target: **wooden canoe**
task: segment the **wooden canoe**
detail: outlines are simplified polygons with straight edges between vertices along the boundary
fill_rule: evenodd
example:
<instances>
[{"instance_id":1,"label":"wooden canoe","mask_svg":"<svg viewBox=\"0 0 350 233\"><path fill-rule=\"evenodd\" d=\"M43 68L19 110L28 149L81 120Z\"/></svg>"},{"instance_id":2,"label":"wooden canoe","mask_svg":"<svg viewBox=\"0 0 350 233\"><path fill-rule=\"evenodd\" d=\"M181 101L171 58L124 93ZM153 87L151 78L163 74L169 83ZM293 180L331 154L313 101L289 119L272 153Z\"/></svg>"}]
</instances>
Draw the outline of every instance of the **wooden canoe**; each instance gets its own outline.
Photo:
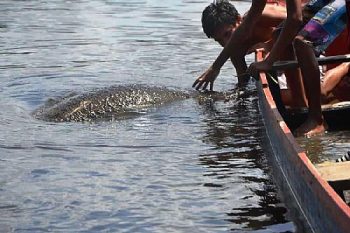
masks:
<instances>
[{"instance_id":1,"label":"wooden canoe","mask_svg":"<svg viewBox=\"0 0 350 233\"><path fill-rule=\"evenodd\" d=\"M260 79L257 83L257 90L259 97L259 106L265 126L267 138L266 148L269 152L268 159L272 168L272 174L278 187L282 197L287 206L290 210L293 219L297 223L298 231L305 232L310 232L341 233L350 232L350 208L344 199L344 194L336 188L337 184L344 188L348 184L346 189L350 189L350 162L342 163L332 163L328 166L321 167L317 167L311 163L306 153L298 144L278 109L279 103L274 102L274 97L269 85L268 78L265 73L261 72ZM339 177L331 177L332 172L332 168L338 171L338 166L342 166L344 173L338 173ZM256 56L257 61L263 59L263 54L257 51Z\"/></svg>"}]
</instances>

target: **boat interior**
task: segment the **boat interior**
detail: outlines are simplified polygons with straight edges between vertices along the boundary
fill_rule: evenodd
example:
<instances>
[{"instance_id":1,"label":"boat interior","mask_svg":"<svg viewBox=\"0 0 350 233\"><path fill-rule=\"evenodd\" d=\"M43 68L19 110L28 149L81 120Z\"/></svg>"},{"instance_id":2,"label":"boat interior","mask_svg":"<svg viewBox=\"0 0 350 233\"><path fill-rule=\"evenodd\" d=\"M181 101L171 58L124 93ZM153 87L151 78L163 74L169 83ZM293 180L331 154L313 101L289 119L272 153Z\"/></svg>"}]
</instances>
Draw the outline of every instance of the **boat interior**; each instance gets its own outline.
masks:
<instances>
[{"instance_id":1,"label":"boat interior","mask_svg":"<svg viewBox=\"0 0 350 233\"><path fill-rule=\"evenodd\" d=\"M283 97L283 92L281 92L278 82L277 83L276 73L269 73L268 78L269 87L273 96L274 100L281 115L284 119L291 131L295 129L306 120L308 110L306 107L298 108L292 108L284 104ZM322 111L330 130L350 130L350 126L349 122L350 116L350 101L343 101L341 102L334 102L327 104L322 105Z\"/></svg>"},{"instance_id":2,"label":"boat interior","mask_svg":"<svg viewBox=\"0 0 350 233\"><path fill-rule=\"evenodd\" d=\"M350 206L350 161L342 162L337 162L333 159L332 161L328 161L318 164L314 164L323 179L327 181L343 200ZM300 124L306 120L308 108L300 108L296 109L284 105L281 95L281 92L278 84L273 78L273 73L272 78L268 78L269 87L277 107L281 115L288 126L292 131L297 128ZM340 102L324 105L322 107L322 111L330 131L343 130L350 130L350 125L349 121L350 117L350 100L345 102Z\"/></svg>"},{"instance_id":3,"label":"boat interior","mask_svg":"<svg viewBox=\"0 0 350 233\"><path fill-rule=\"evenodd\" d=\"M320 164L316 165L316 168L321 175L322 178L327 181L343 200L349 205L350 205L350 161L345 161L347 162L327 162Z\"/></svg>"}]
</instances>

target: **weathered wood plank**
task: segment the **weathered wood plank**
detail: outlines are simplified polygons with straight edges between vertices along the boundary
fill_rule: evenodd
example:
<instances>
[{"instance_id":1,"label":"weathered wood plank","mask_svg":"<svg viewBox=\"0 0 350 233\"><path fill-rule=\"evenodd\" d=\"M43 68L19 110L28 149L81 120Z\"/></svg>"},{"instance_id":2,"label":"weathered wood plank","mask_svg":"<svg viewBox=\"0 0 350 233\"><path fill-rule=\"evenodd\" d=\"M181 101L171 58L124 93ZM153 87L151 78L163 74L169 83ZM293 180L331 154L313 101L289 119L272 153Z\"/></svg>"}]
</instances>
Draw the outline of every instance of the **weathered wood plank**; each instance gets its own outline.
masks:
<instances>
[{"instance_id":1,"label":"weathered wood plank","mask_svg":"<svg viewBox=\"0 0 350 233\"><path fill-rule=\"evenodd\" d=\"M326 180L331 182L345 180L350 180L350 161L346 161L348 162L338 162L340 163L333 162L335 163L327 162L323 163L316 166L317 169L321 175L322 178Z\"/></svg>"}]
</instances>

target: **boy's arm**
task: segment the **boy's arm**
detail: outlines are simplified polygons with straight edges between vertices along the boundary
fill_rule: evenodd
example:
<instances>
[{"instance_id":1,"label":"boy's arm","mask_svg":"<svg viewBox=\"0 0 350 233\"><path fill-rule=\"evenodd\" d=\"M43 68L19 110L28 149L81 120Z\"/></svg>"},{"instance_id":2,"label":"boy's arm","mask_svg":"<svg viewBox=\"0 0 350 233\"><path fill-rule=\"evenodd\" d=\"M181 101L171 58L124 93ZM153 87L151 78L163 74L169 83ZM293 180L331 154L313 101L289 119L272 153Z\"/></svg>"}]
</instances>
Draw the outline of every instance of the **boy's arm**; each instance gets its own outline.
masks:
<instances>
[{"instance_id":1,"label":"boy's arm","mask_svg":"<svg viewBox=\"0 0 350 233\"><path fill-rule=\"evenodd\" d=\"M246 74L247 66L245 59L245 55L247 54L249 48L250 43L246 43L236 48L235 48L230 57L232 63L235 68L237 74L238 82L238 86L243 86L249 81L250 77L250 76L247 72Z\"/></svg>"},{"instance_id":2,"label":"boy's arm","mask_svg":"<svg viewBox=\"0 0 350 233\"><path fill-rule=\"evenodd\" d=\"M286 49L290 45L291 45L296 35L300 28L299 28L302 24L302 9L300 0L287 0L287 18L284 24L283 28L268 57L264 61L260 62L256 62L252 63L248 69L248 72L253 75L257 75L258 71L265 71L270 70L273 64L279 57L280 53Z\"/></svg>"},{"instance_id":3,"label":"boy's arm","mask_svg":"<svg viewBox=\"0 0 350 233\"><path fill-rule=\"evenodd\" d=\"M264 27L262 28L269 27L275 27L279 25L280 25L281 22L287 18L287 14L286 7L273 5L267 4L264 9L258 23L259 27Z\"/></svg>"},{"instance_id":4,"label":"boy's arm","mask_svg":"<svg viewBox=\"0 0 350 233\"><path fill-rule=\"evenodd\" d=\"M271 39L267 42L262 41L263 37L255 34L260 32L256 29L261 29L261 33L266 33L265 29L270 29L279 25L282 21L286 19L287 15L287 12L285 7L274 5L266 5L259 19L255 25L254 30L254 36L246 40L239 46L235 47L231 55L231 60L236 70L238 78L238 85L244 85L249 81L250 77L249 73L247 73L247 65L245 59L245 55L255 51L256 49L261 48L262 44L267 47L266 48L268 52L272 48L273 42Z\"/></svg>"},{"instance_id":5,"label":"boy's arm","mask_svg":"<svg viewBox=\"0 0 350 233\"><path fill-rule=\"evenodd\" d=\"M193 83L192 87L196 87L197 90L203 86L205 90L210 83L210 90L214 89L213 88L213 84L220 71L221 68L230 56L232 52L236 46L240 46L246 39L250 37L252 33L252 29L255 25L261 15L266 4L266 0L252 0L252 4L249 11L244 20L238 27L231 36L230 40L225 46L221 53L207 71L206 71Z\"/></svg>"}]
</instances>

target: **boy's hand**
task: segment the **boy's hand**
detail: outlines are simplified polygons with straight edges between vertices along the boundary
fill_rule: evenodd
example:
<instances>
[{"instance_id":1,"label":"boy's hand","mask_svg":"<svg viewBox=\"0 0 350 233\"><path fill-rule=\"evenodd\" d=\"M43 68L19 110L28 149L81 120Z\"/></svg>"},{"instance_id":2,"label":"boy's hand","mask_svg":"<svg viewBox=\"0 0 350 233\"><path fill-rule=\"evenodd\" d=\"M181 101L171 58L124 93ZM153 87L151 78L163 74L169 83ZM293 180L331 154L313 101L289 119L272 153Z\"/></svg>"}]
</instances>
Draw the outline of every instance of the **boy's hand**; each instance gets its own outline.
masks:
<instances>
[{"instance_id":1,"label":"boy's hand","mask_svg":"<svg viewBox=\"0 0 350 233\"><path fill-rule=\"evenodd\" d=\"M214 90L213 89L213 84L216 78L220 72L220 69L214 69L212 66L206 71L198 78L196 80L193 84L192 87L198 90L202 87L202 90L206 90L207 87L210 83L210 91Z\"/></svg>"}]
</instances>

